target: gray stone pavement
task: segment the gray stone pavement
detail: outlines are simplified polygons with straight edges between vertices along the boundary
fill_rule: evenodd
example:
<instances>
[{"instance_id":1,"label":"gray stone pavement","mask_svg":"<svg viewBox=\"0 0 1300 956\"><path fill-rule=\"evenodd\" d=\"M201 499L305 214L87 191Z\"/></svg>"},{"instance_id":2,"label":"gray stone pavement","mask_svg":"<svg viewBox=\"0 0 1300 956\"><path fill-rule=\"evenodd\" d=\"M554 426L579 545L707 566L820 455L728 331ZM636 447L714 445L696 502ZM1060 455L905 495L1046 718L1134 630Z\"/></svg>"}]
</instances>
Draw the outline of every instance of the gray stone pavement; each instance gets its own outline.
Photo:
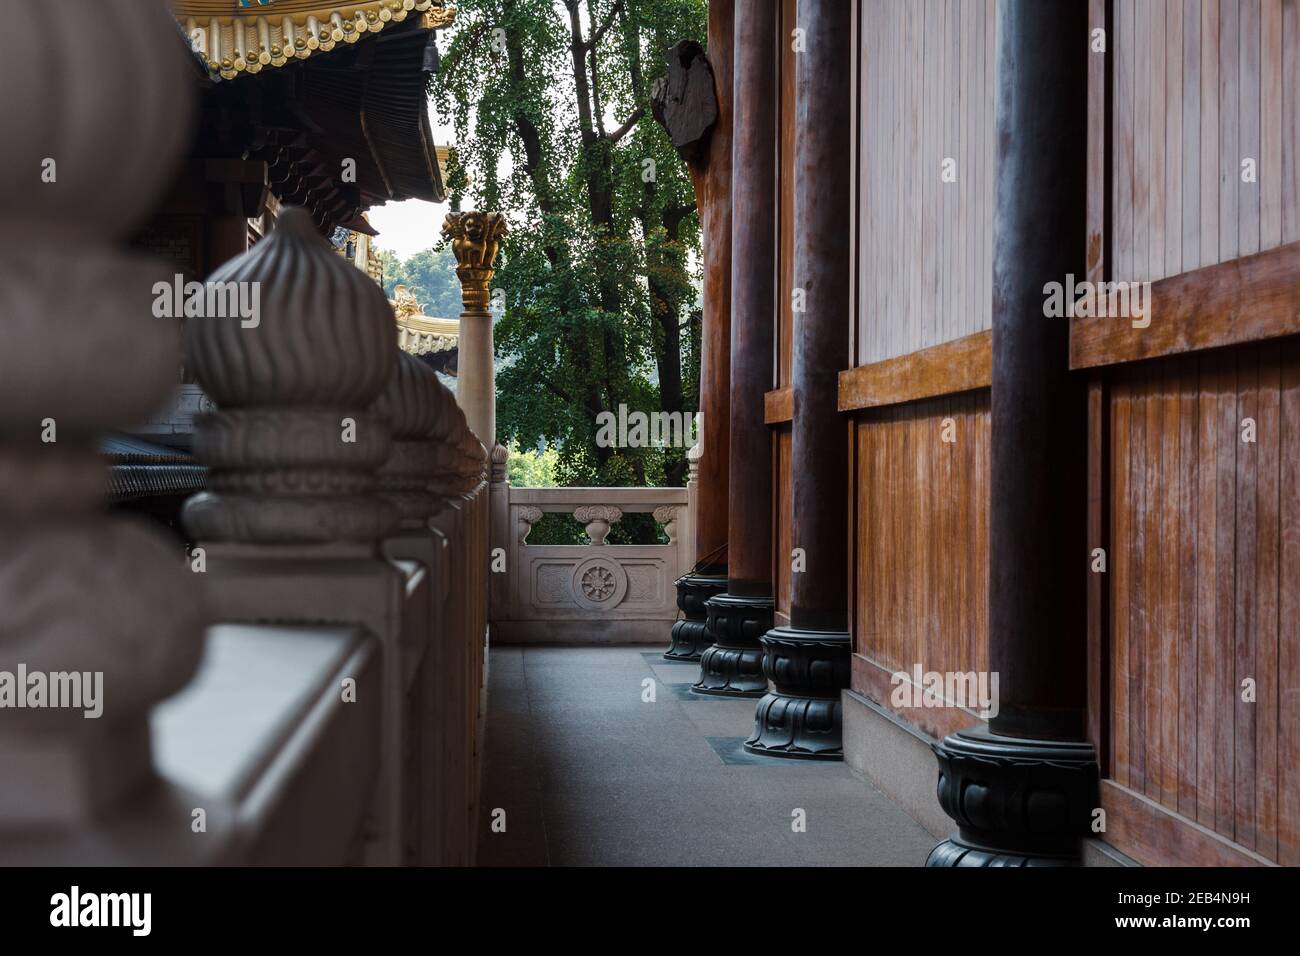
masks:
<instances>
[{"instance_id":1,"label":"gray stone pavement","mask_svg":"<svg viewBox=\"0 0 1300 956\"><path fill-rule=\"evenodd\" d=\"M478 857L481 866L603 865L662 866L745 865L920 865L935 841L897 805L842 763L763 758L746 754L739 745L752 729L754 701L706 698L688 692L699 666L667 663L647 645L607 647L498 647L491 651L489 703ZM492 832L493 810L505 810L505 832ZM806 832L793 831L794 811L804 810ZM653 680L655 702L643 702L645 679Z\"/></svg>"}]
</instances>

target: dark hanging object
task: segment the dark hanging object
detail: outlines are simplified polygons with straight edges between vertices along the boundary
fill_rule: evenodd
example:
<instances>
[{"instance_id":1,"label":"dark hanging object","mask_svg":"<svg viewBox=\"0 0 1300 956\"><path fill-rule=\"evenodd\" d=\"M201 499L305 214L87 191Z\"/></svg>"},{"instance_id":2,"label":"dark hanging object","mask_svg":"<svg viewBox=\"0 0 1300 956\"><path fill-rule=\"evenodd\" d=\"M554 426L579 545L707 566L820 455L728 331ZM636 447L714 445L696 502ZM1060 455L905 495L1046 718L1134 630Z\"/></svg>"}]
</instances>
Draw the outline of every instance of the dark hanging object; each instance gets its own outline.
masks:
<instances>
[{"instance_id":1,"label":"dark hanging object","mask_svg":"<svg viewBox=\"0 0 1300 956\"><path fill-rule=\"evenodd\" d=\"M437 44L437 30L431 30L424 48L423 63L423 71L427 74L438 74L440 67L440 56Z\"/></svg>"}]
</instances>

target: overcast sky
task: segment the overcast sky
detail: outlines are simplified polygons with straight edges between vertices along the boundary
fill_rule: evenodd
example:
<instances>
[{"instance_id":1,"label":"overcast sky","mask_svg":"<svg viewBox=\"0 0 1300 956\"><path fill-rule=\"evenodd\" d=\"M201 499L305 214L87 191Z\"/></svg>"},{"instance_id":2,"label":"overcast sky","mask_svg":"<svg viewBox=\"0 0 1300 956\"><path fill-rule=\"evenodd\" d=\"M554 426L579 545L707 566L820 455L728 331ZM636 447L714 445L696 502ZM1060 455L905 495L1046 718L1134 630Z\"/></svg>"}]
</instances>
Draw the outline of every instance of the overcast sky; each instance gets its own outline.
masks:
<instances>
[{"instance_id":1,"label":"overcast sky","mask_svg":"<svg viewBox=\"0 0 1300 956\"><path fill-rule=\"evenodd\" d=\"M368 215L370 223L380 233L376 243L380 248L390 250L403 260L418 252L431 247L439 240L442 222L449 207L446 203L436 204L418 200L410 200L402 202L393 202L372 208ZM435 145L447 145L455 141L451 125L441 124L431 102L429 103L429 117ZM440 47L446 47L440 35Z\"/></svg>"}]
</instances>

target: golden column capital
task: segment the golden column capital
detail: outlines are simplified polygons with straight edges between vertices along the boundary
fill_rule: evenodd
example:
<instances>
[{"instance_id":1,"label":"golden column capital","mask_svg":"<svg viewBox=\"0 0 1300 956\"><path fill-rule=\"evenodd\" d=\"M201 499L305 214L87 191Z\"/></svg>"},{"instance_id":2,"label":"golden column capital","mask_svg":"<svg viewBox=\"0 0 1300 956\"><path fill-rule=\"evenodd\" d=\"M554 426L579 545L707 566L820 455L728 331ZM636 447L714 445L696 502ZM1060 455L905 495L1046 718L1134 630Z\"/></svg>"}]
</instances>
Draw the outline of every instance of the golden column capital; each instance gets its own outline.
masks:
<instances>
[{"instance_id":1,"label":"golden column capital","mask_svg":"<svg viewBox=\"0 0 1300 956\"><path fill-rule=\"evenodd\" d=\"M504 215L499 212L464 211L447 213L442 228L443 239L450 240L452 250L457 260L457 275L462 287L462 300L465 311L487 311L490 295L489 286L495 271L495 261L500 242L507 234L507 225Z\"/></svg>"}]
</instances>

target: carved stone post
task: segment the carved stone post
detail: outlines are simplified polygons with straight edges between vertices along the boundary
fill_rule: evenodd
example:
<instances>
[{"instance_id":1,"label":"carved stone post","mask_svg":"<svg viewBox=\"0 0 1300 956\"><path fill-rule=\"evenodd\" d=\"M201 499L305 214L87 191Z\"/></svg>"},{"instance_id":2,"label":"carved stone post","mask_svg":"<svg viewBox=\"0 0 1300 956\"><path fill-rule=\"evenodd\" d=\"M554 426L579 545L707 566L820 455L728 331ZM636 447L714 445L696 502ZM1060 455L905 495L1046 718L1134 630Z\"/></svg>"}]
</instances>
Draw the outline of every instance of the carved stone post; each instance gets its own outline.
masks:
<instances>
[{"instance_id":1,"label":"carved stone post","mask_svg":"<svg viewBox=\"0 0 1300 956\"><path fill-rule=\"evenodd\" d=\"M443 238L449 240L457 262L457 274L462 286L463 310L460 317L457 396L471 429L487 449L495 446L495 392L493 336L489 286L495 270L495 260L500 242L507 235L507 225L503 213L469 211L448 213L442 228Z\"/></svg>"},{"instance_id":2,"label":"carved stone post","mask_svg":"<svg viewBox=\"0 0 1300 956\"><path fill-rule=\"evenodd\" d=\"M167 402L179 365L179 322L151 316L152 289L169 267L122 250L118 244L152 208L178 159L189 124L188 82L174 25L161 2L119 4L104 18L100 0L68 0L22 13L21 29L0 31L0 123L6 142L0 153L0 222L17 240L0 260L0 720L0 863L122 863L125 848L137 862L192 862L209 852L189 842L190 810L159 784L151 761L150 709L188 683L200 659L205 616L195 575L189 573L178 545L133 522L110 519L103 509L108 481L96 438L104 430L146 420ZM104 69L89 44L108 42L131 69ZM56 319L62 315L78 315L78 333L68 336ZM63 51L57 65L47 58L51 50Z\"/></svg>"},{"instance_id":3,"label":"carved stone post","mask_svg":"<svg viewBox=\"0 0 1300 956\"><path fill-rule=\"evenodd\" d=\"M1079 130L1086 128L1087 8L1066 0L1003 0L997 7L996 192L993 232L993 306L989 537L989 668L999 675L998 711L987 723L948 735L935 749L939 765L938 802L957 824L959 832L930 852L928 866L1066 865L1077 863L1097 799L1098 758L1085 737L1086 578L1079 556L1086 554L1086 394L1083 383L1068 372L1069 330L1065 321L1043 318L1043 284L1086 271L1086 158L1076 145Z\"/></svg>"},{"instance_id":4,"label":"carved stone post","mask_svg":"<svg viewBox=\"0 0 1300 956\"><path fill-rule=\"evenodd\" d=\"M456 804L445 769L453 763L444 731L447 702L458 694L457 675L448 669L450 633L447 609L455 572L453 565L464 560L464 549L434 530L430 520L452 502L455 489L447 480L448 466L459 466L459 436L465 432L464 416L455 400L430 367L412 355L401 353L387 387L370 410L388 423L394 440L387 460L378 473L378 492L398 510L400 527L383 541L384 554L391 559L422 563L429 573L426 630L419 634L408 633L404 651L416 673L416 695L408 710L406 786L413 805L406 807L410 828L405 834L404 860L428 866L454 863L445 841L445 820Z\"/></svg>"},{"instance_id":5,"label":"carved stone post","mask_svg":"<svg viewBox=\"0 0 1300 956\"><path fill-rule=\"evenodd\" d=\"M449 553L447 588L437 655L440 669L437 730L445 760L440 770L444 812L438 822L441 865L472 865L476 844L477 828L478 756L482 751L477 723L481 721L484 641L486 631L488 510L484 490L488 461L483 445L468 428L460 406L453 407L434 436L439 448L431 485L444 504L431 522L434 531L447 545Z\"/></svg>"},{"instance_id":6,"label":"carved stone post","mask_svg":"<svg viewBox=\"0 0 1300 956\"><path fill-rule=\"evenodd\" d=\"M652 91L652 109L691 171L701 228L704 277L702 304L700 392L701 430L699 441L688 456L695 479L692 504L690 572L677 581L677 603L685 618L673 624L666 660L697 661L712 641L706 627L705 601L726 591L728 527L732 208L732 70L735 0L710 0L708 11L707 55L693 40L678 43L667 52L668 71Z\"/></svg>"},{"instance_id":7,"label":"carved stone post","mask_svg":"<svg viewBox=\"0 0 1300 956\"><path fill-rule=\"evenodd\" d=\"M774 610L770 516L772 505L771 437L763 418L764 394L771 388L775 282L775 110L776 97L777 3L736 3L734 17L734 112L732 180L731 333L727 591L707 600L707 627L714 644L702 654L695 692L723 696L760 697L767 689L760 638L772 627Z\"/></svg>"},{"instance_id":8,"label":"carved stone post","mask_svg":"<svg viewBox=\"0 0 1300 956\"><path fill-rule=\"evenodd\" d=\"M445 420L452 416L456 408L455 399L428 365L409 353L399 352L397 364L385 390L371 408L371 412L388 422L393 441L388 457L377 473L379 495L392 504L399 516L399 530L426 533L429 519L442 505L432 489L432 474L436 468L440 444L434 437L442 433Z\"/></svg>"},{"instance_id":9,"label":"carved stone post","mask_svg":"<svg viewBox=\"0 0 1300 956\"><path fill-rule=\"evenodd\" d=\"M191 319L185 327L186 355L197 379L219 410L195 418L194 453L209 469L209 490L187 501L184 512L186 527L207 551L206 585L223 620L248 622L303 621L348 623L362 626L381 642L383 702L380 778L367 856L373 862L394 863L401 861L404 693L402 640L403 578L380 554L379 541L397 527L399 512L393 501L377 494L376 472L390 457L389 423L369 409L388 384L398 361L392 312L379 286L332 251L304 209L284 208L273 231L250 250L219 269L208 281L238 284L259 296L261 316L255 325L213 316ZM420 491L405 487L389 492L400 503L421 501Z\"/></svg>"},{"instance_id":10,"label":"carved stone post","mask_svg":"<svg viewBox=\"0 0 1300 956\"><path fill-rule=\"evenodd\" d=\"M755 728L744 749L773 756L843 759L841 690L849 685L851 644L847 615L848 462L844 423L837 411L838 372L848 364L851 303L849 258L850 238L850 125L843 121L843 106L851 91L852 7L838 0L798 0L797 26L804 31L808 49L795 57L794 284L805 293L805 310L796 316L793 363L792 480L793 545L807 554L807 568L792 575L790 625L771 629L764 637L764 670L773 688L756 707Z\"/></svg>"},{"instance_id":11,"label":"carved stone post","mask_svg":"<svg viewBox=\"0 0 1300 956\"><path fill-rule=\"evenodd\" d=\"M511 548L511 531L509 516L510 485L507 476L508 449L497 444L490 452L489 499L489 562L489 619L509 619L511 612L510 601L511 590L509 586L511 569L508 564Z\"/></svg>"}]
</instances>

